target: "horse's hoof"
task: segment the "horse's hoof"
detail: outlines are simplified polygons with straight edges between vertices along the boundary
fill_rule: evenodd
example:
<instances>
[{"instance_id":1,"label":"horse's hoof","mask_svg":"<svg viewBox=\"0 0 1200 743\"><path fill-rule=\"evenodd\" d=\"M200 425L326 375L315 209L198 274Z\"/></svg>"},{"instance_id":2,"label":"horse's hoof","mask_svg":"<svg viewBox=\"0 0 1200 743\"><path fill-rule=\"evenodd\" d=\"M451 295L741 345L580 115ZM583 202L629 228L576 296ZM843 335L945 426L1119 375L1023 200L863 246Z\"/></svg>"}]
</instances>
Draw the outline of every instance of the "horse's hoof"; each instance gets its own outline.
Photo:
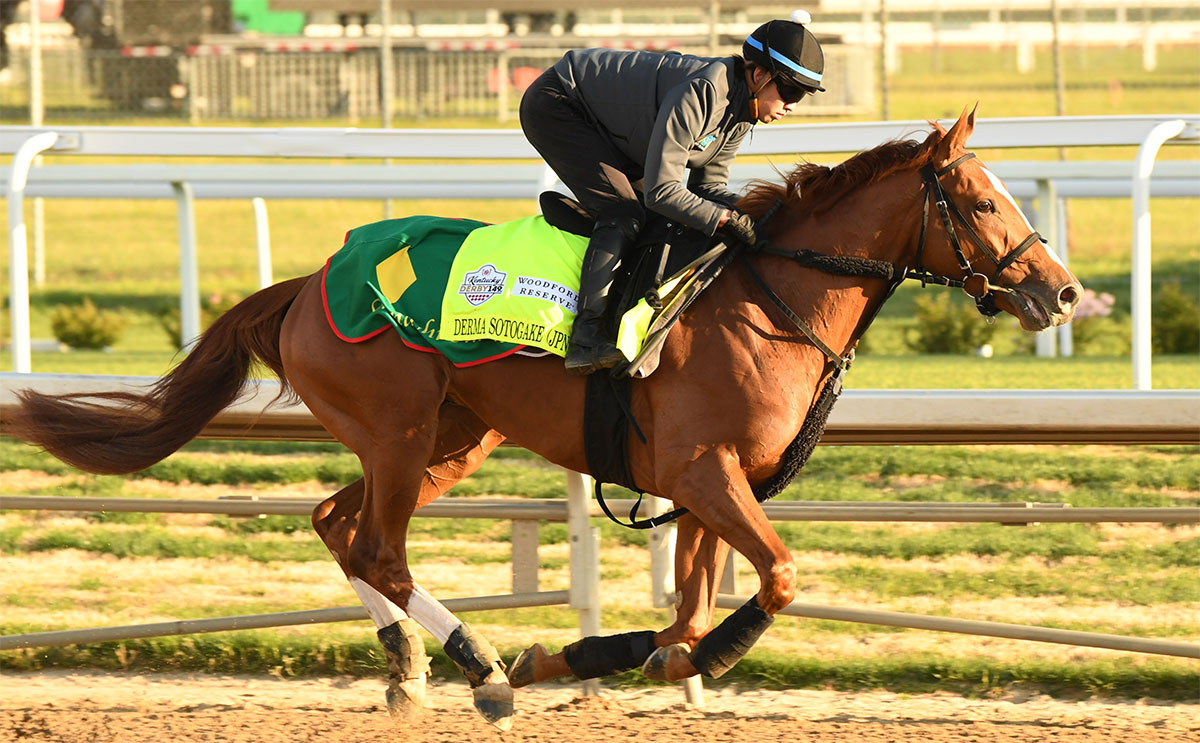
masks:
<instances>
[{"instance_id":1,"label":"horse's hoof","mask_svg":"<svg viewBox=\"0 0 1200 743\"><path fill-rule=\"evenodd\" d=\"M668 665L673 665L672 660L681 655L686 657L690 651L687 645L680 642L663 647L657 648L647 659L642 667L642 673L647 678L660 681L673 681L678 679L673 679L668 676Z\"/></svg>"},{"instance_id":2,"label":"horse's hoof","mask_svg":"<svg viewBox=\"0 0 1200 743\"><path fill-rule=\"evenodd\" d=\"M503 672L497 670L492 672L483 683L472 690L475 708L485 719L503 733L511 729L514 712L513 695L512 687Z\"/></svg>"},{"instance_id":3,"label":"horse's hoof","mask_svg":"<svg viewBox=\"0 0 1200 743\"><path fill-rule=\"evenodd\" d=\"M408 679L398 682L393 679L389 685L386 692L387 707L389 714L394 721L402 723L414 722L421 715L424 705L426 684L423 676L415 679Z\"/></svg>"},{"instance_id":4,"label":"horse's hoof","mask_svg":"<svg viewBox=\"0 0 1200 743\"><path fill-rule=\"evenodd\" d=\"M535 644L522 651L512 663L507 672L509 683L512 688L521 688L536 682L535 670L537 663L549 655L540 644Z\"/></svg>"}]
</instances>

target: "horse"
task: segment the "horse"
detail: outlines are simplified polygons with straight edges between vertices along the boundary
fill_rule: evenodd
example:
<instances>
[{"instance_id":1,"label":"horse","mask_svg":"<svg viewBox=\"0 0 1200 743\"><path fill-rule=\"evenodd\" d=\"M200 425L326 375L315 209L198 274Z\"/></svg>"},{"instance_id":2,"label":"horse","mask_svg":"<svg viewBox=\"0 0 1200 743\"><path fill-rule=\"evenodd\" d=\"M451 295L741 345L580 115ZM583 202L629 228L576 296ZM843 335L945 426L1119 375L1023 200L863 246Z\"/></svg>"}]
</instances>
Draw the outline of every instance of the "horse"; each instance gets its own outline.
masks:
<instances>
[{"instance_id":1,"label":"horse","mask_svg":"<svg viewBox=\"0 0 1200 743\"><path fill-rule=\"evenodd\" d=\"M775 210L765 229L765 249L740 255L684 313L662 347L658 371L632 384L631 410L646 443L629 440L629 465L638 489L672 500L681 509L676 556L677 618L666 628L582 639L553 654L534 644L507 667L489 642L446 609L416 581L406 558L406 530L415 512L473 473L501 442L512 442L572 471L587 472L583 428L585 380L565 373L560 359L512 356L479 366L456 367L439 354L414 352L390 332L355 345L337 339L324 314L320 272L282 282L255 293L216 320L187 357L146 391L49 396L23 390L8 430L78 468L97 473L129 473L150 466L195 437L210 419L242 394L256 359L274 373L327 430L359 457L364 475L315 507L312 523L367 609L389 660L388 710L397 721L413 722L421 712L429 664L417 627L432 633L469 681L478 712L501 731L511 727L514 688L567 674L589 679L640 667L651 678L718 677L742 658L796 591L796 566L753 493L776 474L824 385L841 371L878 308L905 276L964 288L986 314L1009 312L1030 332L1068 323L1082 294L1081 285L1035 232L1006 188L965 146L976 120L966 109L949 130L934 122L925 141L896 140L858 154L834 167L802 163L778 183L754 182L737 206L758 219ZM731 547L753 564L761 585L752 600L712 628L721 569ZM800 258L815 255L888 268L881 272L830 271Z\"/></svg>"}]
</instances>

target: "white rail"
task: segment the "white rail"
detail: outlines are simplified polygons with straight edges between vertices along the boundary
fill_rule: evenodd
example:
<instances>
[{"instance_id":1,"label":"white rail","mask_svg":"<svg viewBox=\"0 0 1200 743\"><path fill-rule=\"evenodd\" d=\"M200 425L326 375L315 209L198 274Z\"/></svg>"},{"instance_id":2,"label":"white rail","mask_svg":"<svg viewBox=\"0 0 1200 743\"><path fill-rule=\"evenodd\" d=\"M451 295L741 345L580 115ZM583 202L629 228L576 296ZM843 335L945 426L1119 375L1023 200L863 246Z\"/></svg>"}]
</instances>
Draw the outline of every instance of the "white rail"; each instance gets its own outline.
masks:
<instances>
[{"instance_id":1,"label":"white rail","mask_svg":"<svg viewBox=\"0 0 1200 743\"><path fill-rule=\"evenodd\" d=\"M30 166L35 156L46 151L71 155L307 158L477 160L537 159L520 130L401 130L114 127L50 128L42 127L11 127L0 131L0 152L14 153L8 183L14 371L29 372L32 364L28 323L28 267L23 204ZM1136 269L1132 314L1135 328L1143 329L1149 325L1149 177L1158 150L1165 142L1200 142L1200 116L1193 114L1161 116L1022 118L985 119L978 121L971 145L978 148L1098 146L1139 145L1138 163L1128 176L1134 198L1133 256ZM789 164L797 152L807 154L854 152L927 130L926 121L806 124L763 127L743 149L743 155L786 155ZM184 171L163 166L155 184L134 177L131 182L103 182L98 188L116 191L135 187L157 189L167 184L179 205L182 290L181 319L185 339L193 339L199 332L199 294L194 273L196 247L192 228L194 190ZM452 179L454 196L467 198L528 196L554 182L544 169L534 189L527 176L498 174L499 182L478 183L487 176L477 167ZM330 197L331 190L309 182L276 192L265 182L253 196ZM1135 340L1134 387L1149 390L1149 339ZM1038 226L1044 234L1055 235L1051 225L1055 207L1043 204ZM386 190L379 177L367 178L364 188ZM1051 193L1040 186L1055 175L1048 173L1037 179L1039 193ZM395 182L392 195L406 195L400 182ZM435 178L412 171L417 179ZM420 195L430 194L427 182Z\"/></svg>"},{"instance_id":2,"label":"white rail","mask_svg":"<svg viewBox=\"0 0 1200 743\"><path fill-rule=\"evenodd\" d=\"M1188 444L1200 442L1200 390L846 390L832 411L822 444L1036 444L1103 443ZM200 434L204 438L330 441L331 437L302 403L266 407L279 390L277 381L264 381L248 396L221 412ZM125 377L98 375L24 374L0 371L0 434L17 399L17 390L30 389L46 394L145 389L156 380L151 377Z\"/></svg>"}]
</instances>

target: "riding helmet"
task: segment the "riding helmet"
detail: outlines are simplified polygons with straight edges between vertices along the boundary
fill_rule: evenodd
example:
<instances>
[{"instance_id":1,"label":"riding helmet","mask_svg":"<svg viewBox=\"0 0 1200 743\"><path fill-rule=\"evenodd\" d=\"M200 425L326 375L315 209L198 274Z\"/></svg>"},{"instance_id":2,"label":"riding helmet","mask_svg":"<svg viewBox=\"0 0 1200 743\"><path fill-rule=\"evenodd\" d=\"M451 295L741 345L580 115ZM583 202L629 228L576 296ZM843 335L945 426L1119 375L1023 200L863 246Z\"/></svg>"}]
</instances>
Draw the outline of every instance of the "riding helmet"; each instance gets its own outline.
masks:
<instances>
[{"instance_id":1,"label":"riding helmet","mask_svg":"<svg viewBox=\"0 0 1200 743\"><path fill-rule=\"evenodd\" d=\"M806 11L793 12L790 20L773 20L759 26L743 43L743 57L767 69L773 76L811 91L826 91L821 85L824 66L823 52L817 38L803 25L812 19Z\"/></svg>"}]
</instances>

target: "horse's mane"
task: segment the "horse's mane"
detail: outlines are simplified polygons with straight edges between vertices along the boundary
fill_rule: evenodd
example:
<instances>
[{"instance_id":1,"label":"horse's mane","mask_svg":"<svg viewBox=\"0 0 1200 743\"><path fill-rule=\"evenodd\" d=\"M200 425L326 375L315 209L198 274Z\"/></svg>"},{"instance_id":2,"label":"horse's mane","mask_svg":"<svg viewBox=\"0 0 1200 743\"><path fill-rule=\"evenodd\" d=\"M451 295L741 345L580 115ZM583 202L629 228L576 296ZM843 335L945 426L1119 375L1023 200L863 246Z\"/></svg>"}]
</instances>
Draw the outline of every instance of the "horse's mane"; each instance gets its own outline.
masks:
<instances>
[{"instance_id":1,"label":"horse's mane","mask_svg":"<svg viewBox=\"0 0 1200 743\"><path fill-rule=\"evenodd\" d=\"M910 140L894 140L860 153L833 167L810 163L801 163L784 176L783 184L759 180L752 182L748 192L739 203L739 208L759 219L778 199L783 199L785 207L803 202L806 212L816 213L830 208L852 190L872 183L901 170L920 167L930 161L935 147L941 138L941 133L936 129L923 143Z\"/></svg>"}]
</instances>

